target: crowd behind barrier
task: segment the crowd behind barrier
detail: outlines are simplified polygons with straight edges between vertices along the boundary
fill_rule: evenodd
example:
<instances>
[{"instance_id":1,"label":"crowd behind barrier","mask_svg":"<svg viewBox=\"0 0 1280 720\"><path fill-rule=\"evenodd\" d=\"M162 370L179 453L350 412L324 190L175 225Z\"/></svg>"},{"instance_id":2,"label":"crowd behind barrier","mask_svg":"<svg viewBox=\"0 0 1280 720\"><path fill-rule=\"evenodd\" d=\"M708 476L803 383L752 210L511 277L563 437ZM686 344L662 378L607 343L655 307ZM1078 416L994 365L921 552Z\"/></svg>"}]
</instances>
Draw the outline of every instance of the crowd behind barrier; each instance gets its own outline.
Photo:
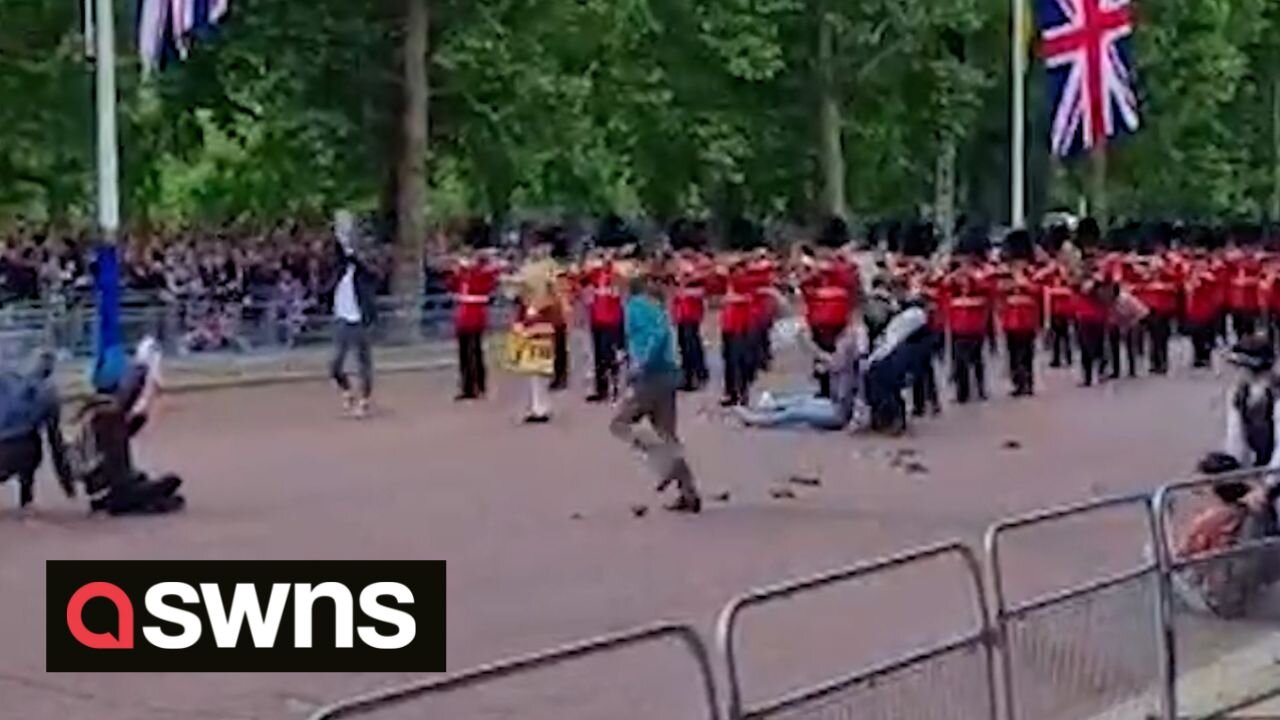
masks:
<instances>
[{"instance_id":1,"label":"crowd behind barrier","mask_svg":"<svg viewBox=\"0 0 1280 720\"><path fill-rule=\"evenodd\" d=\"M762 718L955 718L959 720L1081 720L1133 718L1160 720L1219 717L1280 696L1280 676L1273 669L1275 643L1280 640L1280 609L1274 599L1279 574L1268 570L1243 613L1228 618L1188 607L1174 590L1179 577L1190 571L1219 576L1244 564L1280 568L1280 537L1241 541L1231 547L1191 556L1179 556L1175 506L1201 503L1209 487L1224 480L1258 481L1263 474L1249 470L1232 476L1174 482L1151 494L1099 499L1004 520L989 528L981 555L961 542L944 543L802 579L750 590L731 600L720 613L714 654L690 625L661 624L552 649L534 655L356 697L316 710L311 720L380 716L392 709L413 711L415 717L434 718L432 702L460 688L528 674L571 658L583 663L661 634L679 637L712 704L696 717L742 720ZM977 616L948 638L863 667L832 667L824 681L765 697L742 675L744 638L752 626L742 619L754 608L816 593L882 584L888 574L941 558L957 559L973 579L965 591ZM1119 512L1147 545L1134 550L1134 566L1021 597L1011 589L1018 575L1007 554L1036 535ZM1247 655L1259 642L1268 643L1259 669L1228 663L1233 655ZM559 716L573 717L574 699L555 693ZM591 692L601 695L616 694L618 686L602 679ZM728 679L725 697L715 697L716 668ZM1206 686L1202 672L1215 663L1222 665ZM858 624L857 616L831 617L831 623ZM653 717L622 713L618 720ZM516 717L524 716L519 707L506 709ZM1250 683L1247 670L1261 671ZM554 693L543 687L542 699Z\"/></svg>"}]
</instances>

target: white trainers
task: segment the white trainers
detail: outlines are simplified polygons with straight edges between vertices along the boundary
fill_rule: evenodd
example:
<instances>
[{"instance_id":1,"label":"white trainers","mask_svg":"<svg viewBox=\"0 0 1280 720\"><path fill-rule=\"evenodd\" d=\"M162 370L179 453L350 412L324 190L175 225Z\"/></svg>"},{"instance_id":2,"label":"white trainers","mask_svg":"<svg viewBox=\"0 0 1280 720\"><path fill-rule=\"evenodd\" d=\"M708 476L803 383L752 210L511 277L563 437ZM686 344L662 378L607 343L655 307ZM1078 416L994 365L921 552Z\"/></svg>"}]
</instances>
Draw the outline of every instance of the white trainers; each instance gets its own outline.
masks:
<instances>
[{"instance_id":1,"label":"white trainers","mask_svg":"<svg viewBox=\"0 0 1280 720\"><path fill-rule=\"evenodd\" d=\"M355 411L356 407L356 398L350 391L344 391L342 394L342 401L343 411L349 414Z\"/></svg>"},{"instance_id":2,"label":"white trainers","mask_svg":"<svg viewBox=\"0 0 1280 720\"><path fill-rule=\"evenodd\" d=\"M354 415L358 418L365 418L369 416L370 412L370 400L367 398L362 398L355 404Z\"/></svg>"}]
</instances>

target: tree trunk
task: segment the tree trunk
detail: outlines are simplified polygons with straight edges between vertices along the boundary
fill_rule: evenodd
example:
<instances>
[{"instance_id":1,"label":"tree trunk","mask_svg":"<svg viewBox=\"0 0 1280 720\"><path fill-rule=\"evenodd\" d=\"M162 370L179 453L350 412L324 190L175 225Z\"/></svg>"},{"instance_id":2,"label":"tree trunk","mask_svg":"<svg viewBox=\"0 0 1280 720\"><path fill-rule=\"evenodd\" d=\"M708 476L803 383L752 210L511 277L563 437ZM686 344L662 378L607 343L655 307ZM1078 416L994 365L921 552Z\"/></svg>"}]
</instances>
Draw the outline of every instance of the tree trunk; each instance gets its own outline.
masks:
<instances>
[{"instance_id":1,"label":"tree trunk","mask_svg":"<svg viewBox=\"0 0 1280 720\"><path fill-rule=\"evenodd\" d=\"M399 163L397 177L395 264L392 288L397 301L397 312L402 321L398 323L397 334L403 339L416 339L420 324L424 284L423 247L425 236L426 173L429 91L427 72L429 20L428 0L405 0L405 34L403 52L403 106Z\"/></svg>"},{"instance_id":2,"label":"tree trunk","mask_svg":"<svg viewBox=\"0 0 1280 720\"><path fill-rule=\"evenodd\" d=\"M824 9L820 4L818 22L819 33L818 46L817 80L819 99L819 160L822 179L821 203L820 210L826 216L847 218L846 193L846 169L842 143L842 118L834 81L834 28Z\"/></svg>"},{"instance_id":3,"label":"tree trunk","mask_svg":"<svg viewBox=\"0 0 1280 720\"><path fill-rule=\"evenodd\" d=\"M939 240L944 247L950 247L955 226L956 184L956 163L957 149L955 140L947 135L940 139L940 147L935 166L935 190L934 219Z\"/></svg>"}]
</instances>

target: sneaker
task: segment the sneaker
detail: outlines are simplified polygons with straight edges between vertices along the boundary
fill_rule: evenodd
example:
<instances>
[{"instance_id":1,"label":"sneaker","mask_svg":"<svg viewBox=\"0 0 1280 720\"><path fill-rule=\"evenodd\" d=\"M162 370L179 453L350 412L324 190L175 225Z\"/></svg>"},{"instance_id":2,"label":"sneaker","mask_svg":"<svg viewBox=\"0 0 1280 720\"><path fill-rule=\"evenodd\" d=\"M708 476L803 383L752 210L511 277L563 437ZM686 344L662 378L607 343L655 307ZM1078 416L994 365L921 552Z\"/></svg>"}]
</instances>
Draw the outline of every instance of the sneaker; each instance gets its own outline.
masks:
<instances>
[{"instance_id":1,"label":"sneaker","mask_svg":"<svg viewBox=\"0 0 1280 720\"><path fill-rule=\"evenodd\" d=\"M342 394L342 403L344 412L351 413L356 409L356 397L350 391L344 391Z\"/></svg>"},{"instance_id":2,"label":"sneaker","mask_svg":"<svg viewBox=\"0 0 1280 720\"><path fill-rule=\"evenodd\" d=\"M597 404L605 402L605 396L601 394L591 394L585 398L585 402L591 404Z\"/></svg>"},{"instance_id":3,"label":"sneaker","mask_svg":"<svg viewBox=\"0 0 1280 720\"><path fill-rule=\"evenodd\" d=\"M550 415L541 415L529 414L524 417L523 422L525 424L545 424L550 422Z\"/></svg>"},{"instance_id":4,"label":"sneaker","mask_svg":"<svg viewBox=\"0 0 1280 720\"><path fill-rule=\"evenodd\" d=\"M371 408L370 401L368 398L362 398L355 404L354 415L358 418L366 418L369 416Z\"/></svg>"}]
</instances>

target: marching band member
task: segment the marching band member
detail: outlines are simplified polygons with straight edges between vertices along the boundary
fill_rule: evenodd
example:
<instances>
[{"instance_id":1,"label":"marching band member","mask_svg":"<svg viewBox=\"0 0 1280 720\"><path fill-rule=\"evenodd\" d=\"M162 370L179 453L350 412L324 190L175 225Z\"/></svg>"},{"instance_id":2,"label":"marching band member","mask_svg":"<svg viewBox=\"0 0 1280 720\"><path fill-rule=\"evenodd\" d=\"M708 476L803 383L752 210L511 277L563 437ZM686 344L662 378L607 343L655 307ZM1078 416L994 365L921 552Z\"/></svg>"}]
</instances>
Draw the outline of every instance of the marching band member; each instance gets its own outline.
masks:
<instances>
[{"instance_id":1,"label":"marching band member","mask_svg":"<svg viewBox=\"0 0 1280 720\"><path fill-rule=\"evenodd\" d=\"M587 402L596 403L617 398L619 388L619 359L623 349L623 308L619 276L611 253L606 250L587 260L583 274L584 284L587 294L594 363L594 390L587 398Z\"/></svg>"},{"instance_id":2,"label":"marching band member","mask_svg":"<svg viewBox=\"0 0 1280 720\"><path fill-rule=\"evenodd\" d=\"M682 381L680 389L686 392L693 392L704 386L709 380L701 331L705 310L707 268L694 249L685 246L678 253L674 262L674 286L671 299L672 317L675 325L680 355Z\"/></svg>"},{"instance_id":3,"label":"marching band member","mask_svg":"<svg viewBox=\"0 0 1280 720\"><path fill-rule=\"evenodd\" d=\"M839 256L836 249L846 242L847 230L842 220L832 220L820 239L822 244L816 249L816 257L802 259L800 286L804 301L806 318L814 344L825 353L835 353L837 341L847 327L854 303L857 271ZM827 398L831 395L830 372L815 363L814 376L819 386L818 397Z\"/></svg>"},{"instance_id":4,"label":"marching band member","mask_svg":"<svg viewBox=\"0 0 1280 720\"><path fill-rule=\"evenodd\" d=\"M518 287L518 315L512 330L513 341L526 344L533 359L526 365L517 364L513 369L530 376L530 399L529 410L523 421L528 424L545 424L551 419L550 391L551 381L555 374L554 349L557 324L564 324L563 302L558 293L557 281L558 267L552 256L552 243L549 235L543 235L531 251L529 259L521 269L516 280Z\"/></svg>"},{"instance_id":5,"label":"marching band member","mask_svg":"<svg viewBox=\"0 0 1280 720\"><path fill-rule=\"evenodd\" d=\"M1178 311L1179 299L1179 282L1173 264L1166 259L1160 251L1151 257L1134 289L1135 294L1150 310L1146 325L1150 348L1150 373L1158 375L1168 374L1168 348L1170 340L1172 322Z\"/></svg>"},{"instance_id":6,"label":"marching band member","mask_svg":"<svg viewBox=\"0 0 1280 720\"><path fill-rule=\"evenodd\" d=\"M488 323L488 309L492 293L497 289L498 270L488 259L471 250L466 250L448 270L447 281L449 290L453 293L455 305L455 335L457 340L460 376L460 391L455 399L461 401L477 399L484 396L487 390L487 374L484 355L484 336Z\"/></svg>"},{"instance_id":7,"label":"marching band member","mask_svg":"<svg viewBox=\"0 0 1280 720\"><path fill-rule=\"evenodd\" d=\"M1186 300L1184 319L1187 332L1191 339L1193 350L1193 368L1208 368L1211 364L1211 355L1217 333L1217 319L1220 314L1222 300L1219 286L1214 273L1206 259L1194 260L1186 276L1184 289Z\"/></svg>"},{"instance_id":8,"label":"marching band member","mask_svg":"<svg viewBox=\"0 0 1280 720\"><path fill-rule=\"evenodd\" d=\"M1041 324L1040 289L1031 278L1030 262L1032 253L1032 237L1024 230L1016 230L1006 238L1004 248L1010 271L1002 281L998 305L1000 326L1005 332L1009 371L1015 397L1034 395L1034 362L1037 332Z\"/></svg>"},{"instance_id":9,"label":"marching band member","mask_svg":"<svg viewBox=\"0 0 1280 720\"><path fill-rule=\"evenodd\" d=\"M752 302L751 283L742 258L735 253L725 255L725 262L717 270L725 289L720 314L722 340L723 376L724 391L721 403L723 406L746 405L749 398L749 390L755 374L749 336L752 317Z\"/></svg>"},{"instance_id":10,"label":"marching band member","mask_svg":"<svg viewBox=\"0 0 1280 720\"><path fill-rule=\"evenodd\" d=\"M987 247L985 231L972 228L956 249L959 266L947 279L946 288L947 308L946 315L952 338L953 382L955 386L957 404L968 403L974 390L981 401L987 398L985 371L984 346L988 325L990 295L984 286L980 263Z\"/></svg>"}]
</instances>

